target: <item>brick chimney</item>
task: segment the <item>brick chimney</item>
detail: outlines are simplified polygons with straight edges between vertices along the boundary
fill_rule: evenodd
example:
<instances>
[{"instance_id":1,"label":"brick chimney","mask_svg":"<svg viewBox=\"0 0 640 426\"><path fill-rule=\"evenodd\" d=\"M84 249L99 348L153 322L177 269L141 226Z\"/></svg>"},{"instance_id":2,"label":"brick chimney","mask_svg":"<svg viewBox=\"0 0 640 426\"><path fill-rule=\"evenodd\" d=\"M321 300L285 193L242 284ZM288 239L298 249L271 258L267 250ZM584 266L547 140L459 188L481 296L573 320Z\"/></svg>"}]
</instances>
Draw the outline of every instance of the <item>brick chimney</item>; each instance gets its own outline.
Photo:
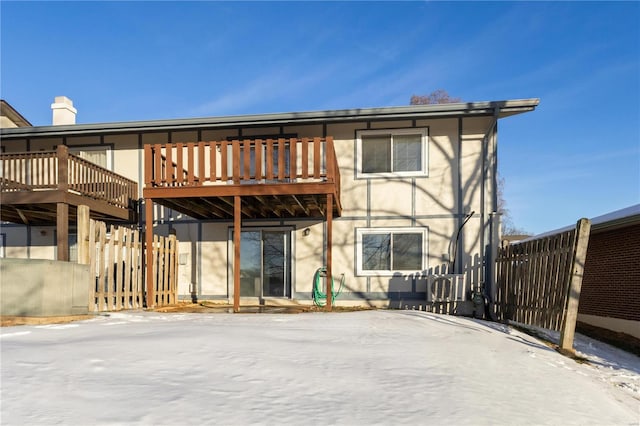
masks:
<instances>
[{"instance_id":1,"label":"brick chimney","mask_svg":"<svg viewBox=\"0 0 640 426\"><path fill-rule=\"evenodd\" d=\"M71 125L76 124L76 118L77 110L73 106L73 101L65 96L56 96L53 104L51 104L51 108L53 112L52 125Z\"/></svg>"}]
</instances>

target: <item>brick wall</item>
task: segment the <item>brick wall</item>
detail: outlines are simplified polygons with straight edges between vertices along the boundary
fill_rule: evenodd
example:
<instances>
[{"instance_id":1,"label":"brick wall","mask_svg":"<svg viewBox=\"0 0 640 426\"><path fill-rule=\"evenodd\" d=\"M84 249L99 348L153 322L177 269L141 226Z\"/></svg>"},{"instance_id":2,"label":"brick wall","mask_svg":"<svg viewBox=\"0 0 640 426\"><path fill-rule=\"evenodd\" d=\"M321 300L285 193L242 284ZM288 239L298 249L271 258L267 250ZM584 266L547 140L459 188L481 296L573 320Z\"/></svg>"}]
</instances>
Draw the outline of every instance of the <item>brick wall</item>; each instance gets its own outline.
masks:
<instances>
[{"instance_id":1,"label":"brick wall","mask_svg":"<svg viewBox=\"0 0 640 426\"><path fill-rule=\"evenodd\" d=\"M615 230L592 233L590 237L579 305L579 313L584 314L616 318L628 320L640 321L640 223Z\"/></svg>"}]
</instances>

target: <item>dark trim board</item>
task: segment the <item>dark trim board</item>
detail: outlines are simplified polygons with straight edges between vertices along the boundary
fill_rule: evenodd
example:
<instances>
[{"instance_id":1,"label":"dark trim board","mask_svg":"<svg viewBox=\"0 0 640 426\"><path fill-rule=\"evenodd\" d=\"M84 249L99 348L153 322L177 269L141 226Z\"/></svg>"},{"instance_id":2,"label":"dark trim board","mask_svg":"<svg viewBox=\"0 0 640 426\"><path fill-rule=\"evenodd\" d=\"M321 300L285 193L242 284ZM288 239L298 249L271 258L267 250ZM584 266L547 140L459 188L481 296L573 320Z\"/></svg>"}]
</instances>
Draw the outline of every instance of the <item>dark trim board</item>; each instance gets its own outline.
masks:
<instances>
[{"instance_id":1,"label":"dark trim board","mask_svg":"<svg viewBox=\"0 0 640 426\"><path fill-rule=\"evenodd\" d=\"M2 205L3 216L7 218L15 218L14 222L20 223L17 211L21 209L40 212L34 218L34 224L42 225L49 224L55 224L56 213L55 205L59 203L67 204L74 209L70 213L75 212L75 207L82 205L88 205L93 218L110 221L135 222L135 212L131 209L124 209L104 202L65 191L55 190L45 191L29 192L25 191L15 192L0 192L0 205ZM76 219L71 214L70 218L73 222Z\"/></svg>"}]
</instances>

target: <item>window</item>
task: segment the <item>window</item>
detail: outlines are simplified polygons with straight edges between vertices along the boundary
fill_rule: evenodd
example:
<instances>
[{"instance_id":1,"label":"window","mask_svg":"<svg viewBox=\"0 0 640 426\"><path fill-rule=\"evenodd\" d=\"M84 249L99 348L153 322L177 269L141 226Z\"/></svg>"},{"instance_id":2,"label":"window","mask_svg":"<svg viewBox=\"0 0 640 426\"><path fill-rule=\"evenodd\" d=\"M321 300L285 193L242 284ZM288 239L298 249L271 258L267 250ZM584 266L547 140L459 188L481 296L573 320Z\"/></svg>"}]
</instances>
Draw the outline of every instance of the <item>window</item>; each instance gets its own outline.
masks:
<instances>
[{"instance_id":1,"label":"window","mask_svg":"<svg viewBox=\"0 0 640 426\"><path fill-rule=\"evenodd\" d=\"M73 233L71 231L68 235L69 260L71 262L77 263L78 259L78 248L77 233Z\"/></svg>"},{"instance_id":2,"label":"window","mask_svg":"<svg viewBox=\"0 0 640 426\"><path fill-rule=\"evenodd\" d=\"M69 146L69 151L70 153L86 160L101 167L111 170L112 168L110 150L110 145L99 145L95 146Z\"/></svg>"},{"instance_id":3,"label":"window","mask_svg":"<svg viewBox=\"0 0 640 426\"><path fill-rule=\"evenodd\" d=\"M427 129L405 129L403 130L386 130L364 131L359 132L357 137L358 175L364 177L413 176L427 176Z\"/></svg>"},{"instance_id":4,"label":"window","mask_svg":"<svg viewBox=\"0 0 640 426\"><path fill-rule=\"evenodd\" d=\"M358 275L392 275L397 272L404 273L415 273L426 269L427 239L427 228L361 228L356 230L357 261L356 270Z\"/></svg>"},{"instance_id":5,"label":"window","mask_svg":"<svg viewBox=\"0 0 640 426\"><path fill-rule=\"evenodd\" d=\"M256 147L253 142L250 146L250 164L249 164L251 180L247 181L243 181L243 183L255 183L255 180L262 180L266 176L267 160L266 138L262 143L260 154L261 158L261 176L256 176L256 169L255 165L256 153ZM276 138L274 139L271 163L273 177L273 181L277 181L279 173L279 145ZM289 174L290 154L290 149L289 142L284 143L284 166L285 174ZM233 147L231 143L227 147L227 165L229 176L232 176L233 170ZM240 159L239 163L240 173L240 177L244 176L245 158L245 149L244 144L241 140L240 151Z\"/></svg>"}]
</instances>

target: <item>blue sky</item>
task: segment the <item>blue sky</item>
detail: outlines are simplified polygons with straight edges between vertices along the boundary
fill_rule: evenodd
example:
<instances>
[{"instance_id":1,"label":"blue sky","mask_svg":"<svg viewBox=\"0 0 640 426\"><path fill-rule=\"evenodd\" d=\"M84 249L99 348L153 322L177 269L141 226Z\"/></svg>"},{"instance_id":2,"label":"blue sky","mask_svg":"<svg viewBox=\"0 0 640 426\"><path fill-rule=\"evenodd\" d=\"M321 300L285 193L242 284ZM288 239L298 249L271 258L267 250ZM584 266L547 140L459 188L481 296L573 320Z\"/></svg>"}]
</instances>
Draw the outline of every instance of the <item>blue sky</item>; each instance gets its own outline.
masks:
<instances>
[{"instance_id":1,"label":"blue sky","mask_svg":"<svg viewBox=\"0 0 640 426\"><path fill-rule=\"evenodd\" d=\"M440 87L466 101L495 100L540 97L541 103L535 112L508 118L499 123L499 169L506 182L505 197L515 225L535 234L574 223L579 217L593 217L640 202L640 2L472 2L267 2L257 3L189 2L0 2L1 25L0 95L37 126L50 124L50 105L56 95L72 97L81 123L405 105L412 94L426 94Z\"/></svg>"}]
</instances>

